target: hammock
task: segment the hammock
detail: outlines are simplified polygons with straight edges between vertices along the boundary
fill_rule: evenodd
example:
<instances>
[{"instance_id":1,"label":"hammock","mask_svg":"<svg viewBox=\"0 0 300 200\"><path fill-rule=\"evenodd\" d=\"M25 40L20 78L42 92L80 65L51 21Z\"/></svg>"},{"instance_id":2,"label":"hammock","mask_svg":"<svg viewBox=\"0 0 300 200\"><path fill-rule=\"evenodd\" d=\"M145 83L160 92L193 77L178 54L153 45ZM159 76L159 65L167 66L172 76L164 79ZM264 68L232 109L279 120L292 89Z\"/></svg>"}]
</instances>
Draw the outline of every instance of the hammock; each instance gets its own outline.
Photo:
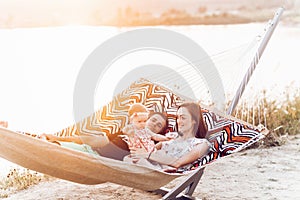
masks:
<instances>
[{"instance_id":1,"label":"hammock","mask_svg":"<svg viewBox=\"0 0 300 200\"><path fill-rule=\"evenodd\" d=\"M141 189L146 190L155 190L179 176L174 174L172 175L164 173L140 166L127 163L99 156L92 155L60 146L49 142L22 134L14 132L8 129L0 128L1 135L0 140L0 153L3 158L27 168L46 174L59 178L83 184L99 184L107 182L113 182L119 184Z\"/></svg>"},{"instance_id":2,"label":"hammock","mask_svg":"<svg viewBox=\"0 0 300 200\"><path fill-rule=\"evenodd\" d=\"M58 145L19 133L14 132L8 129L1 128L0 147L0 155L4 158L27 168L60 178L84 184L99 184L105 182L111 182L150 191L158 189L175 178L183 174L170 174L136 165L99 156L92 155L85 153L62 147ZM76 124L60 132L61 134L67 131L79 134L93 134L101 129L101 133L110 134L117 133L128 121L128 117L127 113L130 103L142 103L150 108L157 107L157 109L166 110L168 114L169 124L169 130L175 129L176 107L187 100L177 95L160 85L149 82L148 80L143 79L132 84L131 87L115 97L111 102L89 117ZM209 109L203 108L204 118L210 131L215 127L222 127L222 130L218 130L216 134L211 134L210 140L213 144L213 149L209 154L198 160L190 165L190 171L219 158L230 154L238 149L240 150L245 148L250 144L261 138L268 130L261 130L231 117L226 117L209 111Z\"/></svg>"},{"instance_id":3,"label":"hammock","mask_svg":"<svg viewBox=\"0 0 300 200\"><path fill-rule=\"evenodd\" d=\"M185 189L188 189L184 195L191 196L203 172L205 165L215 160L246 148L250 145L256 142L267 134L268 130L254 126L230 116L214 110L201 104L203 110L204 119L208 127L210 135L209 140L213 145L212 149L208 154L191 164L189 170L183 173L167 173L142 166L123 162L62 147L52 143L0 127L0 156L8 160L24 167L62 179L84 184L100 184L106 182L110 182L144 190L149 191L156 191L165 195L163 199L174 198ZM145 105L150 109L167 112L169 123L169 131L174 130L175 125L176 109L178 105L187 100L191 100L186 97L176 94L165 86L145 79L142 79L133 83L130 87L114 97L112 101L88 117L77 123L55 134L58 135L64 135L97 134L116 134L129 121L127 113L129 106L133 103L141 103ZM174 179L184 175L188 175L187 179L181 184L168 192L161 188ZM237 101L235 99L230 107L229 115L234 110ZM249 75L247 75L242 85L247 83L249 79ZM240 97L243 91L239 90L236 98ZM255 59L259 58L261 51ZM277 18L281 14L277 14Z\"/></svg>"}]
</instances>

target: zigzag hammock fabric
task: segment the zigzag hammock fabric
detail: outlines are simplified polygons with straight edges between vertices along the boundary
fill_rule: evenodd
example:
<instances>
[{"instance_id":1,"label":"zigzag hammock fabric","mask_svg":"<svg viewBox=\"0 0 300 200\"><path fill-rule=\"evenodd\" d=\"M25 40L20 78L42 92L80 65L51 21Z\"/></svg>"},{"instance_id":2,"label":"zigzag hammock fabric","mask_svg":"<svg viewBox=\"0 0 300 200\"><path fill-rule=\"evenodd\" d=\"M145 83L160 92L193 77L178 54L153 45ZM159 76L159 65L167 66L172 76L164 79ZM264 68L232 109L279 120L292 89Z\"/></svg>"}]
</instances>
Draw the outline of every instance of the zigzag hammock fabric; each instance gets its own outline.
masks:
<instances>
[{"instance_id":1,"label":"zigzag hammock fabric","mask_svg":"<svg viewBox=\"0 0 300 200\"><path fill-rule=\"evenodd\" d=\"M153 83L145 79L140 80L135 82L126 90L114 97L112 101L85 119L55 134L59 136L65 136L85 134L103 134L107 135L119 133L124 126L129 122L128 114L128 110L131 104L136 103L143 103L148 109L167 113L169 124L168 131L175 131L176 117L176 113L178 105L187 100L179 95L175 94L163 85ZM215 133L210 135L209 139L213 146L211 151L205 156L192 163L188 169L189 170L194 169L222 157L245 148L260 139L267 130L263 130L229 116L224 116L219 113L212 112L212 111L201 104L205 121L210 131L217 129L219 130Z\"/></svg>"}]
</instances>

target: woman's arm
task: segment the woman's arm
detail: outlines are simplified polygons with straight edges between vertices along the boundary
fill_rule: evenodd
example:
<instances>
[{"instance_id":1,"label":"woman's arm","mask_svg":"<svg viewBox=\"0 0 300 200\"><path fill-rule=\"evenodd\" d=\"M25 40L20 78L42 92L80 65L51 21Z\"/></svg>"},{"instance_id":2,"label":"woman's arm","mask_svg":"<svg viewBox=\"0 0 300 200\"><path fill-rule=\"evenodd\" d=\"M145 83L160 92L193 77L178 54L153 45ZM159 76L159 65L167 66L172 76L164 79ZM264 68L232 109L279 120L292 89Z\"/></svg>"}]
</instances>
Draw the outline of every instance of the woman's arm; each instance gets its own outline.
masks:
<instances>
[{"instance_id":1,"label":"woman's arm","mask_svg":"<svg viewBox=\"0 0 300 200\"><path fill-rule=\"evenodd\" d=\"M199 158L203 156L208 153L209 147L209 146L207 142L203 142L203 143L198 144L189 152L183 156L179 158L175 158L166 154L164 151L159 150L150 154L149 153L148 159L158 162L162 164L168 165L173 167L178 168L187 164L189 164L195 161Z\"/></svg>"},{"instance_id":2,"label":"woman's arm","mask_svg":"<svg viewBox=\"0 0 300 200\"><path fill-rule=\"evenodd\" d=\"M148 155L147 159L158 162L159 163L164 165L168 165L172 166L172 163L176 162L177 158L176 158L165 153L166 152L162 150L158 150L156 151L150 152Z\"/></svg>"},{"instance_id":3,"label":"woman's arm","mask_svg":"<svg viewBox=\"0 0 300 200\"><path fill-rule=\"evenodd\" d=\"M207 142L204 142L197 145L189 152L183 156L177 159L174 163L170 164L170 166L172 166L176 168L178 168L185 165L192 163L201 157L207 154L210 148Z\"/></svg>"},{"instance_id":4,"label":"woman's arm","mask_svg":"<svg viewBox=\"0 0 300 200\"><path fill-rule=\"evenodd\" d=\"M130 150L131 156L133 159L134 160L139 160L140 158L151 159L151 160L159 162L161 164L168 165L176 161L176 160L174 157L167 155L164 151L160 150L154 150L151 152L150 153L148 152L143 148L131 148Z\"/></svg>"}]
</instances>

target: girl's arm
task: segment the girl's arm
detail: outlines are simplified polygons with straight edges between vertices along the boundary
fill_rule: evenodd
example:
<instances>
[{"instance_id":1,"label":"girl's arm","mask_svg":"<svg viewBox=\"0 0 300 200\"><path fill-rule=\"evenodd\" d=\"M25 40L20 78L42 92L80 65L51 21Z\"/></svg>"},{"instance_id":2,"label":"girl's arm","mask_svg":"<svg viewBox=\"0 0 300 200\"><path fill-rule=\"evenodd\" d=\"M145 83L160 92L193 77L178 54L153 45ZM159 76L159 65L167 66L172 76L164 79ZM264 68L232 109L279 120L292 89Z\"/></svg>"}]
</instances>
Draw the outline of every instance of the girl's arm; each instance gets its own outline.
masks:
<instances>
[{"instance_id":1,"label":"girl's arm","mask_svg":"<svg viewBox=\"0 0 300 200\"><path fill-rule=\"evenodd\" d=\"M160 142L163 141L167 141L170 139L166 137L166 136L158 134L153 133L153 135L151 137L152 140Z\"/></svg>"},{"instance_id":2,"label":"girl's arm","mask_svg":"<svg viewBox=\"0 0 300 200\"><path fill-rule=\"evenodd\" d=\"M155 133L148 129L147 128L147 133L151 135L151 139L158 142L167 141L171 139L173 139L177 137L177 133L173 132L172 133L168 133L168 135L163 135ZM173 133L175 134L172 134Z\"/></svg>"},{"instance_id":3,"label":"girl's arm","mask_svg":"<svg viewBox=\"0 0 300 200\"><path fill-rule=\"evenodd\" d=\"M130 124L126 125L122 130L122 132L125 136L126 135L130 137L133 137L135 133L135 130L134 125Z\"/></svg>"}]
</instances>

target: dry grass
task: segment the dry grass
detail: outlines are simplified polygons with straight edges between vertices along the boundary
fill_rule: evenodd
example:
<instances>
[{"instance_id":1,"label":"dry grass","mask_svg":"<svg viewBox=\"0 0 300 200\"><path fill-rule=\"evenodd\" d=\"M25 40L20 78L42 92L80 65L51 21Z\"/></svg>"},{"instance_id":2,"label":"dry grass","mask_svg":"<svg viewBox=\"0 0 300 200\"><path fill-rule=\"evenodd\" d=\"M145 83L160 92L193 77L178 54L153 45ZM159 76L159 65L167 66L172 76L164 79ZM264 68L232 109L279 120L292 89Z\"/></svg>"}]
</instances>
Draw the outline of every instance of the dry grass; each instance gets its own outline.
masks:
<instances>
[{"instance_id":1,"label":"dry grass","mask_svg":"<svg viewBox=\"0 0 300 200\"><path fill-rule=\"evenodd\" d=\"M253 103L249 104L247 102L243 104L237 108L234 114L236 117L254 125L262 124L270 130L270 134L266 137L260 142L256 145L273 146L279 146L285 143L287 136L292 135L296 135L300 133L300 91L298 87L290 96L291 93L286 93L284 99L271 99L266 96L268 96L266 91L262 91L258 96L263 98L257 98L258 100Z\"/></svg>"},{"instance_id":2,"label":"dry grass","mask_svg":"<svg viewBox=\"0 0 300 200\"><path fill-rule=\"evenodd\" d=\"M39 183L44 180L46 181L50 179L51 178L47 176L31 170L23 168L14 168L9 171L9 172L6 177L3 177L0 181L0 198L6 198L11 194L18 191L26 189L31 186Z\"/></svg>"}]
</instances>

